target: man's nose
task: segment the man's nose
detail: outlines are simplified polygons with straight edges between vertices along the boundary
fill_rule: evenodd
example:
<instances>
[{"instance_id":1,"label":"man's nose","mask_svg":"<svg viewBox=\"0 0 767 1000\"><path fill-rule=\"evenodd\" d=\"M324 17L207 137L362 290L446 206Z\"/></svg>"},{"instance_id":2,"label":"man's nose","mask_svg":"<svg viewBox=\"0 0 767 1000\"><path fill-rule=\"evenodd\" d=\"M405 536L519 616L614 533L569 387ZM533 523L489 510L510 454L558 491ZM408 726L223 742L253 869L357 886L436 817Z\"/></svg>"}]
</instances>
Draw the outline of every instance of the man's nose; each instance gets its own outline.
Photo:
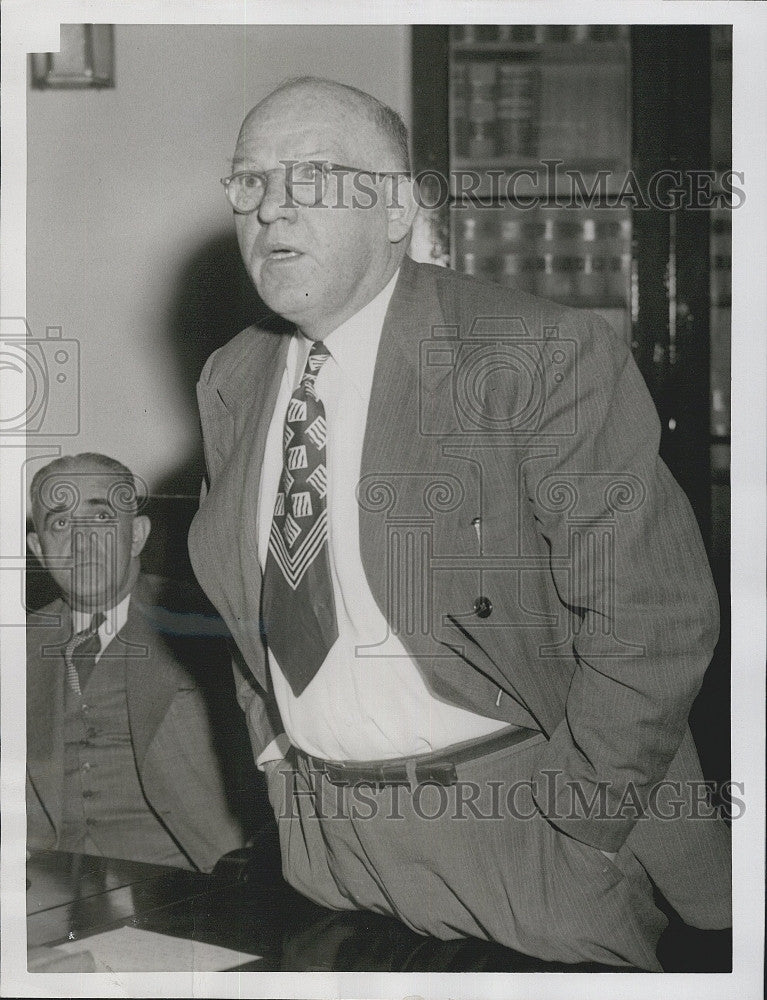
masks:
<instances>
[{"instance_id":1,"label":"man's nose","mask_svg":"<svg viewBox=\"0 0 767 1000\"><path fill-rule=\"evenodd\" d=\"M74 528L73 533L73 549L76 556L81 557L92 550L98 548L98 538L92 526L87 526L81 525Z\"/></svg>"},{"instance_id":2,"label":"man's nose","mask_svg":"<svg viewBox=\"0 0 767 1000\"><path fill-rule=\"evenodd\" d=\"M269 224L282 218L292 220L296 213L296 205L288 194L286 186L286 174L281 168L269 172L266 176L266 187L262 201L257 211L259 221L263 224Z\"/></svg>"},{"instance_id":3,"label":"man's nose","mask_svg":"<svg viewBox=\"0 0 767 1000\"><path fill-rule=\"evenodd\" d=\"M76 525L73 530L73 550L77 557L90 556L94 557L101 553L109 550L114 543L114 530L112 526L91 523Z\"/></svg>"}]
</instances>

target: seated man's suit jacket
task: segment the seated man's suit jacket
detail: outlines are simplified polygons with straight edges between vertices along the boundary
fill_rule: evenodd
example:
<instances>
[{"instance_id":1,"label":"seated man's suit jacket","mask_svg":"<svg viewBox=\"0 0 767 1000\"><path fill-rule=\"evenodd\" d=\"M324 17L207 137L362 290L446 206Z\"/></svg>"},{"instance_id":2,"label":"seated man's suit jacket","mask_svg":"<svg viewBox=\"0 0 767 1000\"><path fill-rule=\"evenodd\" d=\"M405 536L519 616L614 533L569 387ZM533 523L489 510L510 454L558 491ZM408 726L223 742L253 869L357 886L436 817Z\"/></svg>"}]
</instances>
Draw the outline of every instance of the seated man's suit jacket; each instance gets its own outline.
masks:
<instances>
[{"instance_id":1,"label":"seated man's suit jacket","mask_svg":"<svg viewBox=\"0 0 767 1000\"><path fill-rule=\"evenodd\" d=\"M130 732L140 781L146 801L195 867L210 871L223 853L243 845L254 820L255 769L234 696L226 646L214 633L222 631L219 619L186 603L191 590L158 578L141 575L132 593L126 625L105 650L96 668L108 667L111 657L125 658ZM65 670L61 650L71 634L71 611L61 598L32 615L27 631L27 813L29 846L54 848L63 814Z\"/></svg>"},{"instance_id":2,"label":"seated man's suit jacket","mask_svg":"<svg viewBox=\"0 0 767 1000\"><path fill-rule=\"evenodd\" d=\"M436 696L491 717L517 723L521 704L547 736L533 775L539 808L560 831L603 850L616 851L626 840L682 917L701 926L726 926L729 900L728 833L723 822L661 821L646 808L658 781L698 781L702 775L686 722L718 635L718 604L699 531L686 498L658 456L659 420L628 348L599 317L406 258L383 327L368 415L358 495L362 560L373 595ZM265 441L285 362L289 338L264 328L250 327L211 356L197 386L208 471L208 485L190 533L190 554L199 581L229 627L245 662L237 685L257 755L280 729L259 622L261 589L256 514ZM429 563L411 567L411 580L429 579L418 620L410 633L391 602L390 573L403 573L392 538L407 529L424 541L409 547ZM567 783L575 783L586 801L606 796L604 814L572 813ZM628 791L639 809L622 808Z\"/></svg>"}]
</instances>

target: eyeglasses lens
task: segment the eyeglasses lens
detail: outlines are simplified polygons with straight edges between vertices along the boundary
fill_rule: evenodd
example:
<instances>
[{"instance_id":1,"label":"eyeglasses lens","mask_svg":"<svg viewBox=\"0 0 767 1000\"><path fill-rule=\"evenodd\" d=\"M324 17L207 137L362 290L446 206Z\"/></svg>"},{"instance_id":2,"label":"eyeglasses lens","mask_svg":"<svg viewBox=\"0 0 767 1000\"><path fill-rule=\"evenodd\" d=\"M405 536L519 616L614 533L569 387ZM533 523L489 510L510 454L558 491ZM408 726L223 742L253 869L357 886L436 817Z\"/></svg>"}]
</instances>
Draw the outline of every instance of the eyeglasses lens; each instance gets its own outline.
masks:
<instances>
[{"instance_id":1,"label":"eyeglasses lens","mask_svg":"<svg viewBox=\"0 0 767 1000\"><path fill-rule=\"evenodd\" d=\"M283 170L283 182L287 201L306 206L314 206L323 200L327 175L320 164L307 161L288 164ZM244 171L232 176L226 185L226 192L230 202L238 213L249 213L254 211L260 206L266 191L266 175L258 173Z\"/></svg>"}]
</instances>

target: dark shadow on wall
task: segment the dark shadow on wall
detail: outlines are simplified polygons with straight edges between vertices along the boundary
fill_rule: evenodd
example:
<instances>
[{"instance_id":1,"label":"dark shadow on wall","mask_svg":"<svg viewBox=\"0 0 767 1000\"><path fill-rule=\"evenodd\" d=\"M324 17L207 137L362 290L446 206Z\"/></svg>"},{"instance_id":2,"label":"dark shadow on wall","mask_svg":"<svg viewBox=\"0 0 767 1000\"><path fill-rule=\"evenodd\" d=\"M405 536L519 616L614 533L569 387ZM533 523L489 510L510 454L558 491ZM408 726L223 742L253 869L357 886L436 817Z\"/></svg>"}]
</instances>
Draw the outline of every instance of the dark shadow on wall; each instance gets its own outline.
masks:
<instances>
[{"instance_id":1,"label":"dark shadow on wall","mask_svg":"<svg viewBox=\"0 0 767 1000\"><path fill-rule=\"evenodd\" d=\"M278 333L290 330L292 326L270 311L259 298L243 265L234 233L227 232L207 241L194 250L180 269L170 290L165 328L173 358L172 366L166 375L167 381L181 387L185 412L195 427L199 426L196 396L196 384L205 361L212 352L226 343L239 332L254 323ZM175 465L155 486L142 511L150 516L152 528L142 556L142 566L147 573L188 581L194 579L187 546L188 530L197 508L204 467L200 435L196 447L186 454L178 455ZM29 552L26 579L26 608L37 610L58 596L58 587Z\"/></svg>"},{"instance_id":2,"label":"dark shadow on wall","mask_svg":"<svg viewBox=\"0 0 767 1000\"><path fill-rule=\"evenodd\" d=\"M176 377L180 382L189 414L197 421L196 386L202 367L209 355L253 322L281 333L291 326L270 311L259 298L243 265L235 235L228 232L204 242L191 256L179 272L169 304L167 330L176 366ZM191 454L179 456L177 464L152 492L162 496L197 496L204 469L201 440Z\"/></svg>"}]
</instances>

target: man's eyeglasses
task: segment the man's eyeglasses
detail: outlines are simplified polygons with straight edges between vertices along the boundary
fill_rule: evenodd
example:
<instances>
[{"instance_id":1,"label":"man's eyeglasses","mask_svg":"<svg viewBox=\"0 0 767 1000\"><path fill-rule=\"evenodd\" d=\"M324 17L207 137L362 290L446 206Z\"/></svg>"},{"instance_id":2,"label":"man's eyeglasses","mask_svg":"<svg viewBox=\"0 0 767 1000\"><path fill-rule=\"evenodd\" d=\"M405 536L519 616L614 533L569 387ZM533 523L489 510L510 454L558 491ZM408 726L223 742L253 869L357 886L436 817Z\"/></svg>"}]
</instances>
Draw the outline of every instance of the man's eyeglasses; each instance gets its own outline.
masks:
<instances>
[{"instance_id":1,"label":"man's eyeglasses","mask_svg":"<svg viewBox=\"0 0 767 1000\"><path fill-rule=\"evenodd\" d=\"M285 161L282 167L276 169L284 170L285 180L286 204L290 207L297 205L312 207L320 204L324 200L330 175L348 173L368 175L373 178L392 176L395 172L377 172L362 168L321 161ZM250 214L258 209L263 200L267 187L269 171L241 170L221 179L228 199L237 214Z\"/></svg>"}]
</instances>

